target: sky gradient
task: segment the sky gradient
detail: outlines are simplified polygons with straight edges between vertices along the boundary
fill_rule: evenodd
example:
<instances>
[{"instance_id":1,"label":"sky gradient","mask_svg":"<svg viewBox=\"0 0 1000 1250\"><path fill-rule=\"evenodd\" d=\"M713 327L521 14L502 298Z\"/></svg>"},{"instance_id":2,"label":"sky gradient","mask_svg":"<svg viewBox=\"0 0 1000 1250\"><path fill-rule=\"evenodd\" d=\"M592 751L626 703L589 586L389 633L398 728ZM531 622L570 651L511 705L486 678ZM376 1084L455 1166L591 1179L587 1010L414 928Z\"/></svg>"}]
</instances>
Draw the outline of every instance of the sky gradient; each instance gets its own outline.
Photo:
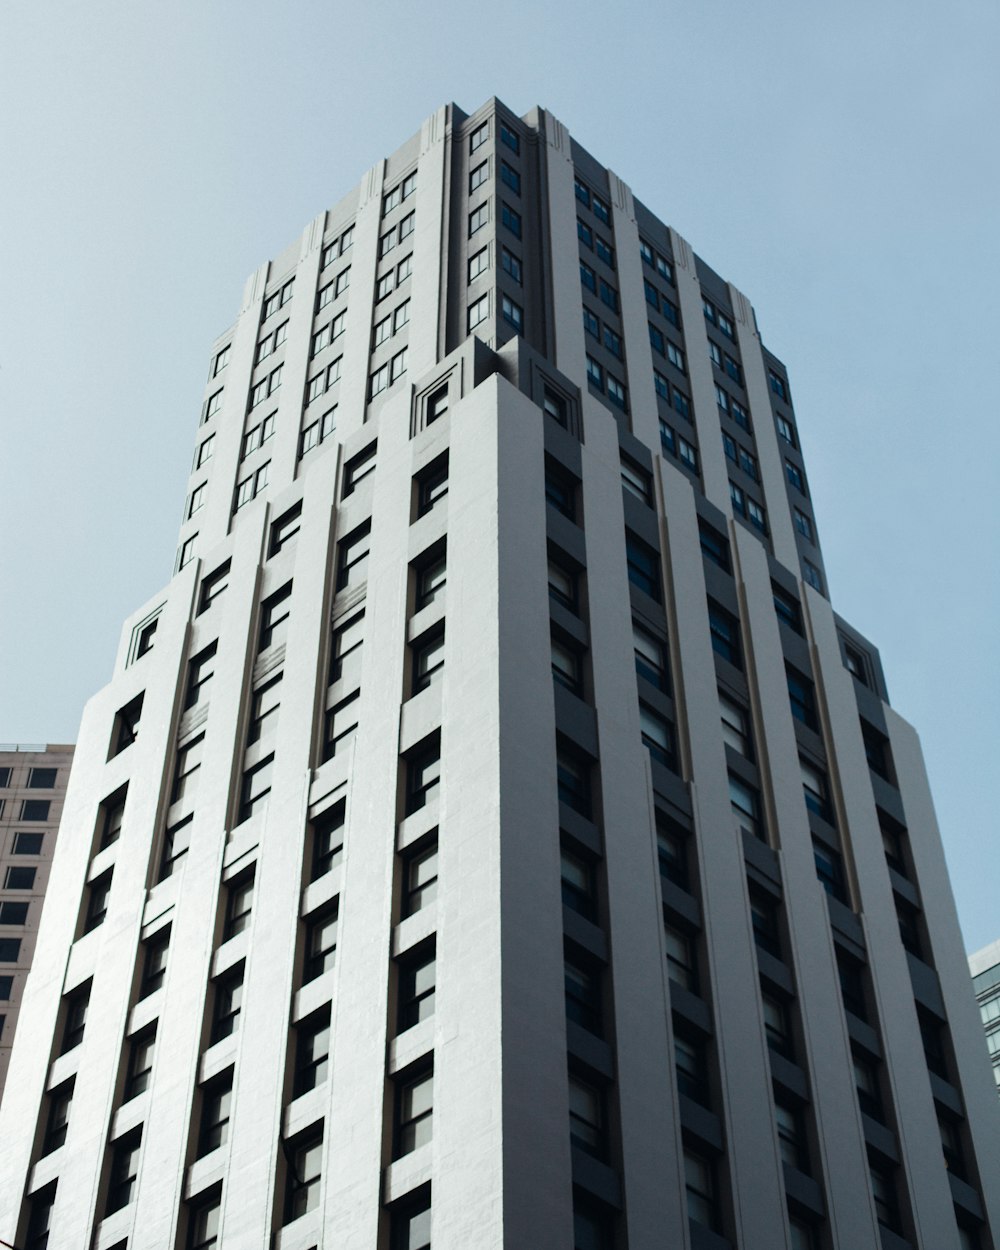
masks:
<instances>
[{"instance_id":1,"label":"sky gradient","mask_svg":"<svg viewBox=\"0 0 1000 1250\"><path fill-rule=\"evenodd\" d=\"M732 0L539 6L512 0L485 18L453 0L427 6L213 0L154 6L102 0L80 6L42 0L4 12L0 42L0 265L5 293L0 310L0 741L73 741L84 701L109 678L122 620L170 578L211 341L234 320L246 275L280 251L446 100L471 111L493 94L520 113L540 103L753 301L764 341L788 366L834 608L880 647L893 704L921 733L967 945L973 950L1000 936L1000 832L991 790L1000 725L997 671L998 583L996 343L998 176L994 123L1000 114L1000 9L988 0L960 0L944 9L921 0L847 0L839 6Z\"/></svg>"}]
</instances>

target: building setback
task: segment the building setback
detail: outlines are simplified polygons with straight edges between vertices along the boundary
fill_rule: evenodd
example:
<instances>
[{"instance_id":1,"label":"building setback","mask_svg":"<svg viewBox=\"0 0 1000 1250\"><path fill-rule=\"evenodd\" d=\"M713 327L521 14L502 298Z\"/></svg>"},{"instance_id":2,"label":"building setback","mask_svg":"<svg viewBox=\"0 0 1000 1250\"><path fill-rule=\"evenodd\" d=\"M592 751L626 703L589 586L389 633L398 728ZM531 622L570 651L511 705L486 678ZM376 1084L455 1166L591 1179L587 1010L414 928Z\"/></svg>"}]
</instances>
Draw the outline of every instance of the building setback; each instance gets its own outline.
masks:
<instances>
[{"instance_id":1,"label":"building setback","mask_svg":"<svg viewBox=\"0 0 1000 1250\"><path fill-rule=\"evenodd\" d=\"M236 324L214 344L172 581L126 622L111 683L86 707L51 890L0 1121L0 1236L22 1247L442 1250L773 1250L996 1250L1000 1124L918 741L889 705L876 649L831 610L786 368L762 345L752 307L542 109L518 117L493 100L471 116L449 105L247 283Z\"/></svg>"},{"instance_id":2,"label":"building setback","mask_svg":"<svg viewBox=\"0 0 1000 1250\"><path fill-rule=\"evenodd\" d=\"M34 745L0 744L0 1094L2 1098L24 986L33 958L36 937L73 755L72 745Z\"/></svg>"}]
</instances>

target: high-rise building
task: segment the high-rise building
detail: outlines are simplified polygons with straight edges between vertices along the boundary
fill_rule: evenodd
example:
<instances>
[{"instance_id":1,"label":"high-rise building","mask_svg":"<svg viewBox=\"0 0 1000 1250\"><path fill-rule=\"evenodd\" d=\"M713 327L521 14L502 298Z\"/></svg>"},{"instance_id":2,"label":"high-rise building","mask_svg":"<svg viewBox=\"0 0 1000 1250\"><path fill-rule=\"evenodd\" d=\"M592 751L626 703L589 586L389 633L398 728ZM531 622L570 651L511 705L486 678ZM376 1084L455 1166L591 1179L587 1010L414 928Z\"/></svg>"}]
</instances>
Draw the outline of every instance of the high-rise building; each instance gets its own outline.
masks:
<instances>
[{"instance_id":1,"label":"high-rise building","mask_svg":"<svg viewBox=\"0 0 1000 1250\"><path fill-rule=\"evenodd\" d=\"M1000 939L969 956L969 966L973 981L973 986L980 1012L996 1083L1000 1093Z\"/></svg>"},{"instance_id":2,"label":"high-rise building","mask_svg":"<svg viewBox=\"0 0 1000 1250\"><path fill-rule=\"evenodd\" d=\"M773 1250L996 1250L1000 1123L917 738L889 706L877 651L831 609L786 367L762 345L752 307L542 109L518 118L494 100L471 116L447 106L247 284L236 323L214 344L172 581L126 621L111 683L88 704L0 1130L0 1236L23 1248L433 1250Z\"/></svg>"},{"instance_id":3,"label":"high-rise building","mask_svg":"<svg viewBox=\"0 0 1000 1250\"><path fill-rule=\"evenodd\" d=\"M0 1093L2 1097L24 985L32 962L36 937L73 754L72 745L36 745L0 744Z\"/></svg>"}]
</instances>

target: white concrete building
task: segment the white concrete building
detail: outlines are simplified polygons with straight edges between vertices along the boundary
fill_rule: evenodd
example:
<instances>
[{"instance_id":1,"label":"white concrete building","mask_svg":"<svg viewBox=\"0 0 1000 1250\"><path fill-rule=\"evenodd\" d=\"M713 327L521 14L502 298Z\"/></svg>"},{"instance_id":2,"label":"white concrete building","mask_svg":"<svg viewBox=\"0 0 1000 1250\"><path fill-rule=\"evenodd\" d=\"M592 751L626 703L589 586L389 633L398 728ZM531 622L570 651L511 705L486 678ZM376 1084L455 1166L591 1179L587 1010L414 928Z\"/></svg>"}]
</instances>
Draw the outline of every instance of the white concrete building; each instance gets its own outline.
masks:
<instances>
[{"instance_id":1,"label":"white concrete building","mask_svg":"<svg viewBox=\"0 0 1000 1250\"><path fill-rule=\"evenodd\" d=\"M751 306L541 109L519 118L493 100L470 117L449 105L247 283L237 322L214 345L173 579L126 623L112 681L87 707L0 1123L0 1236L24 1250L245 1250L726 1250L996 1250L1000 1124L917 738L888 705L877 652L831 610L785 367L762 346Z\"/></svg>"}]
</instances>

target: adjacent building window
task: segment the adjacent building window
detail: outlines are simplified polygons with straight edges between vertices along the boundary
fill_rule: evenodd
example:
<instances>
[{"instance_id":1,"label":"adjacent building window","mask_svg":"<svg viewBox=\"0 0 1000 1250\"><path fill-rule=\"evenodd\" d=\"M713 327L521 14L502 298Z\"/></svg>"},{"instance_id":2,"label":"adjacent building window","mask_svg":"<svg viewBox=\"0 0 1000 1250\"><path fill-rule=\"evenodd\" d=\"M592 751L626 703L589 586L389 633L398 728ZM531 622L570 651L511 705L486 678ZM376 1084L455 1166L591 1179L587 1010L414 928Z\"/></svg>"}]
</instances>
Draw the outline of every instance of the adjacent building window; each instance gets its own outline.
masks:
<instances>
[{"instance_id":1,"label":"adjacent building window","mask_svg":"<svg viewBox=\"0 0 1000 1250\"><path fill-rule=\"evenodd\" d=\"M192 811L178 821L168 826L165 831L160 861L159 880L164 880L170 877L189 849L194 815Z\"/></svg>"},{"instance_id":2,"label":"adjacent building window","mask_svg":"<svg viewBox=\"0 0 1000 1250\"><path fill-rule=\"evenodd\" d=\"M221 1200L217 1192L206 1198L201 1198L192 1209L189 1217L188 1250L218 1250L221 1213Z\"/></svg>"},{"instance_id":3,"label":"adjacent building window","mask_svg":"<svg viewBox=\"0 0 1000 1250\"><path fill-rule=\"evenodd\" d=\"M290 581L264 600L261 606L261 617L259 650L262 652L276 645L282 644L286 641L293 583Z\"/></svg>"},{"instance_id":4,"label":"adjacent building window","mask_svg":"<svg viewBox=\"0 0 1000 1250\"><path fill-rule=\"evenodd\" d=\"M43 848L45 834L21 831L15 833L11 852L16 855L41 855Z\"/></svg>"},{"instance_id":5,"label":"adjacent building window","mask_svg":"<svg viewBox=\"0 0 1000 1250\"><path fill-rule=\"evenodd\" d=\"M425 1190L413 1198L408 1198L403 1204L393 1208L390 1245L390 1250L431 1250L431 1204L429 1190Z\"/></svg>"},{"instance_id":6,"label":"adjacent building window","mask_svg":"<svg viewBox=\"0 0 1000 1250\"><path fill-rule=\"evenodd\" d=\"M60 1054L65 1054L74 1049L82 1041L86 1026L91 988L91 982L89 981L66 997L66 1009Z\"/></svg>"},{"instance_id":7,"label":"adjacent building window","mask_svg":"<svg viewBox=\"0 0 1000 1250\"><path fill-rule=\"evenodd\" d=\"M327 711L325 719L323 761L329 760L349 744L357 730L360 704L360 691L355 691Z\"/></svg>"}]
</instances>

